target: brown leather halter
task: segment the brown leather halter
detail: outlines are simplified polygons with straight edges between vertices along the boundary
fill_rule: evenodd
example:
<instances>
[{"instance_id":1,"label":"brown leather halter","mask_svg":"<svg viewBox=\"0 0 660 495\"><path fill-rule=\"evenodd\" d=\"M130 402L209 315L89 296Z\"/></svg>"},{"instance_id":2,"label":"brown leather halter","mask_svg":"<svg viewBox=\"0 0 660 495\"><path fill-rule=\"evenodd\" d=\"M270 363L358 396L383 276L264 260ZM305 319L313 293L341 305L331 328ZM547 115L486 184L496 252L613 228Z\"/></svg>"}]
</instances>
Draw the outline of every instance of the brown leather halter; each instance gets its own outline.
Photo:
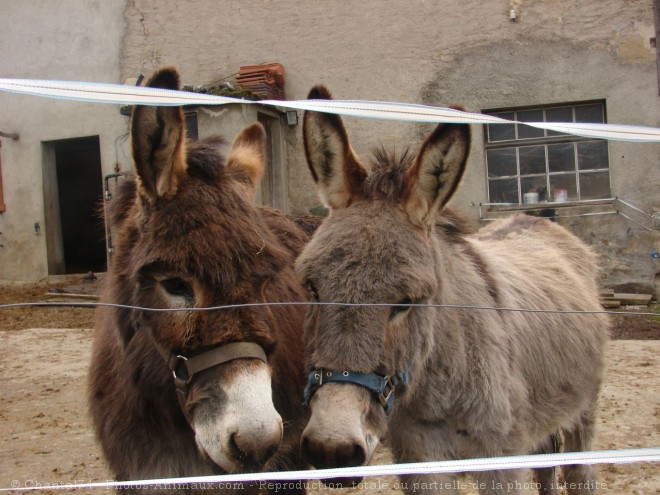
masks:
<instances>
[{"instance_id":1,"label":"brown leather halter","mask_svg":"<svg viewBox=\"0 0 660 495\"><path fill-rule=\"evenodd\" d=\"M237 359L258 359L267 364L267 358L265 352L261 346L252 342L234 342L209 349L190 358L185 357L179 354L172 353L168 361L168 366L172 372L177 395L179 402L184 414L190 423L191 419L186 406L186 402L190 384L197 373Z\"/></svg>"},{"instance_id":2,"label":"brown leather halter","mask_svg":"<svg viewBox=\"0 0 660 495\"><path fill-rule=\"evenodd\" d=\"M156 340L151 329L148 329L148 333L154 345L166 362L173 375L176 393L182 411L191 426L192 422L186 403L191 383L196 374L214 367L238 359L258 359L267 364L267 355L261 346L253 342L236 342L219 345L189 357L165 350Z\"/></svg>"}]
</instances>

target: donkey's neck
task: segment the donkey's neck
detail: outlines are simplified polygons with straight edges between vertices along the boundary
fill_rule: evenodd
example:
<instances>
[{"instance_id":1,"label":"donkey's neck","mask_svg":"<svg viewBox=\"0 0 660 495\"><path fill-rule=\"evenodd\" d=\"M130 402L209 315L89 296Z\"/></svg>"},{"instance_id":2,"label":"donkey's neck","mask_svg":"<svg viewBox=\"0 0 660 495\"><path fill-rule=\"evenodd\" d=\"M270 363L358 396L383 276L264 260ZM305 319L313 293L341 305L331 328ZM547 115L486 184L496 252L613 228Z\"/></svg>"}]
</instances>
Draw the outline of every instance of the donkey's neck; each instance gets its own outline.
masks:
<instances>
[{"instance_id":1,"label":"donkey's neck","mask_svg":"<svg viewBox=\"0 0 660 495\"><path fill-rule=\"evenodd\" d=\"M428 411L422 414L437 418L454 415L458 396L463 399L472 393L475 400L485 395L492 396L495 392L489 377L506 373L506 338L497 332L503 326L496 321L501 317L496 311L465 309L466 306L493 306L497 304L496 289L489 275L488 265L480 255L478 249L466 238L459 241L447 240L440 235L433 239L434 245L435 266L438 289L431 303L444 305L434 310L431 328L421 330L429 333L426 340L429 344L418 357L411 381L411 404L428 404ZM414 398L419 395L431 398L419 402Z\"/></svg>"}]
</instances>

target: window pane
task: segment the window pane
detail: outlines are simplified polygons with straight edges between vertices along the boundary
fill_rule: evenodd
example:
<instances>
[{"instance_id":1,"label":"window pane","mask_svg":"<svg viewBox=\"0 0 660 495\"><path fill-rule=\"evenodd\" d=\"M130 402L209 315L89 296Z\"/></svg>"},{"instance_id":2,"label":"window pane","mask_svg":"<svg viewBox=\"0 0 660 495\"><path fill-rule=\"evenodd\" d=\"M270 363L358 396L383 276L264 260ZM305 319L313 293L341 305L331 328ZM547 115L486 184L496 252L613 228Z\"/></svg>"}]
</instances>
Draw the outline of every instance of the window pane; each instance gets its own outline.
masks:
<instances>
[{"instance_id":1,"label":"window pane","mask_svg":"<svg viewBox=\"0 0 660 495\"><path fill-rule=\"evenodd\" d=\"M552 144L548 145L548 167L550 172L554 172L575 171L575 166L574 147L573 143L563 143L559 144Z\"/></svg>"},{"instance_id":2,"label":"window pane","mask_svg":"<svg viewBox=\"0 0 660 495\"><path fill-rule=\"evenodd\" d=\"M517 179L498 179L494 180L489 180L489 202L494 203L510 203L519 204L518 183Z\"/></svg>"},{"instance_id":3,"label":"window pane","mask_svg":"<svg viewBox=\"0 0 660 495\"><path fill-rule=\"evenodd\" d=\"M488 124L488 138L489 142L493 142L511 140L515 139L515 124ZM514 113L512 112L493 113L492 115L508 120L514 120Z\"/></svg>"},{"instance_id":4,"label":"window pane","mask_svg":"<svg viewBox=\"0 0 660 495\"><path fill-rule=\"evenodd\" d=\"M598 103L598 104L583 105L575 107L575 121L585 123L604 123L603 104Z\"/></svg>"},{"instance_id":5,"label":"window pane","mask_svg":"<svg viewBox=\"0 0 660 495\"><path fill-rule=\"evenodd\" d=\"M561 107L557 108L553 108L547 109L545 111L546 122L556 122L569 123L573 122L573 112L572 107ZM547 136L556 136L567 135L563 133L547 130Z\"/></svg>"},{"instance_id":6,"label":"window pane","mask_svg":"<svg viewBox=\"0 0 660 495\"><path fill-rule=\"evenodd\" d=\"M604 169L609 167L608 152L607 141L589 141L585 142L577 142L578 166L579 170Z\"/></svg>"},{"instance_id":7,"label":"window pane","mask_svg":"<svg viewBox=\"0 0 660 495\"><path fill-rule=\"evenodd\" d=\"M538 174L546 172L545 146L526 146L519 148L520 171L520 175Z\"/></svg>"},{"instance_id":8,"label":"window pane","mask_svg":"<svg viewBox=\"0 0 660 495\"><path fill-rule=\"evenodd\" d=\"M589 199L602 199L611 197L609 178L609 172L595 172L593 173L583 173L579 174L580 186L580 199L584 200Z\"/></svg>"},{"instance_id":9,"label":"window pane","mask_svg":"<svg viewBox=\"0 0 660 495\"><path fill-rule=\"evenodd\" d=\"M517 125L518 133L518 139L524 139L544 137L544 130L524 125ZM526 110L517 112L517 120L523 122L543 122L543 110Z\"/></svg>"},{"instance_id":10,"label":"window pane","mask_svg":"<svg viewBox=\"0 0 660 495\"><path fill-rule=\"evenodd\" d=\"M521 190L522 194L529 192L537 192L539 197L540 202L551 200L547 196L547 175L539 176L521 177Z\"/></svg>"},{"instance_id":11,"label":"window pane","mask_svg":"<svg viewBox=\"0 0 660 495\"><path fill-rule=\"evenodd\" d=\"M607 141L576 137L569 134L532 128L524 125L525 122L604 123L606 119L604 103L565 104L520 110L503 110L491 114L509 120L516 120L521 124L487 125L486 159L487 163L489 201L493 203L520 204L524 196L533 197L528 193L537 193L539 202L577 201L607 198L611 197L609 169L609 149Z\"/></svg>"},{"instance_id":12,"label":"window pane","mask_svg":"<svg viewBox=\"0 0 660 495\"><path fill-rule=\"evenodd\" d=\"M517 175L516 156L516 148L505 148L501 149L487 150L488 178L498 177L511 176Z\"/></svg>"},{"instance_id":13,"label":"window pane","mask_svg":"<svg viewBox=\"0 0 660 495\"><path fill-rule=\"evenodd\" d=\"M559 174L550 176L550 184L552 195L552 200L555 201L560 200L564 194L568 201L573 201L577 200L577 193L576 174L573 173L569 174Z\"/></svg>"}]
</instances>

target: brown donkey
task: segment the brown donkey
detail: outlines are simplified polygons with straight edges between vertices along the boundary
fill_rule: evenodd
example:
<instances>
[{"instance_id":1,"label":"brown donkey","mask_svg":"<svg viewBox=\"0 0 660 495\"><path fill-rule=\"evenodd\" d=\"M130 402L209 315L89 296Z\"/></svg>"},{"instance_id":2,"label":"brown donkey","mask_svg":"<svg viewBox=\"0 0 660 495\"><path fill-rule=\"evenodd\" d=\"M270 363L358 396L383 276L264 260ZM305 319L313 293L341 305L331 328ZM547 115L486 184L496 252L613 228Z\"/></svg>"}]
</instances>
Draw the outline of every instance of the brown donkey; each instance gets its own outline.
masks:
<instances>
[{"instance_id":1,"label":"brown donkey","mask_svg":"<svg viewBox=\"0 0 660 495\"><path fill-rule=\"evenodd\" d=\"M313 413L302 437L303 453L318 468L358 465L368 462L386 432L397 463L498 456L550 451L557 432L562 432L567 451L590 449L608 325L602 314L562 314L424 307L423 303L556 310L599 310L596 269L592 251L564 228L545 220L522 215L499 221L473 235L466 232L457 216L442 209L456 191L463 174L470 145L469 125L438 125L414 156L407 153L397 159L380 151L371 165L365 167L351 147L340 117L307 111L304 120L304 144L310 171L331 211L297 261L297 271L316 301L358 304L349 306L321 305L310 308L305 335L309 380L306 392ZM519 487L531 484L521 472L506 470L474 474L482 494L520 493ZM406 492L453 493L454 478L443 474L404 477ZM570 493L590 493L595 484L594 472L587 466L569 466L563 473ZM536 471L541 493L559 493L552 468ZM330 93L322 86L311 91L311 99L330 99Z\"/></svg>"},{"instance_id":2,"label":"brown donkey","mask_svg":"<svg viewBox=\"0 0 660 495\"><path fill-rule=\"evenodd\" d=\"M90 410L97 434L110 467L119 480L174 477L250 471L302 468L299 452L300 433L306 422L301 396L304 383L302 330L305 316L305 307L246 307L209 311L194 311L205 307L261 302L305 300L306 296L293 270L294 260L309 236L275 210L255 206L252 197L264 170L266 134L260 123L246 128L236 139L225 163L218 151L219 139L187 144L182 108L137 106L130 123L136 178L125 183L114 200L109 220L117 232L116 248L102 298L102 302L182 311L151 312L128 307L99 309L89 381ZM147 84L152 87L178 89L180 79L174 69L162 69ZM192 487L178 486L183 493L197 493ZM208 493L209 485L198 491Z\"/></svg>"}]
</instances>

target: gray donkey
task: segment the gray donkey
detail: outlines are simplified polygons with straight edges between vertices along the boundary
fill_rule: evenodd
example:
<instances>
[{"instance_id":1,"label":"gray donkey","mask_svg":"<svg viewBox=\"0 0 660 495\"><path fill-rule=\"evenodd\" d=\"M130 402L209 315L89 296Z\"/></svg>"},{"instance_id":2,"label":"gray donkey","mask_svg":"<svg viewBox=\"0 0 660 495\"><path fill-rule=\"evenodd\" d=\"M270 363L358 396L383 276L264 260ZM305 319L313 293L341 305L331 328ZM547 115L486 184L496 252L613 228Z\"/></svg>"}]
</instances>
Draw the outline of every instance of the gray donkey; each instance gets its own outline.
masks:
<instances>
[{"instance_id":1,"label":"gray donkey","mask_svg":"<svg viewBox=\"0 0 660 495\"><path fill-rule=\"evenodd\" d=\"M364 165L351 147L340 117L307 111L304 120L304 145L311 174L331 212L297 260L296 268L315 301L353 303L357 306L317 305L309 310L306 332L306 355L309 378L306 395L313 413L302 437L302 448L310 463L319 468L361 465L369 461L378 443L387 435L397 463L513 455L551 451L561 432L566 451L590 450L609 324L606 315L424 307L422 303L555 310L600 310L593 251L565 229L544 219L521 215L496 222L476 233L468 233L460 216L443 209L456 190L463 175L470 146L470 126L439 124L417 152L397 158L380 151L369 166ZM520 493L524 486L538 486L540 493L560 493L553 469L537 469L534 483L517 469L474 473L481 494ZM412 475L401 479L406 492L458 493L456 478L448 475ZM593 468L575 465L564 468L564 484L570 494L592 493L596 485ZM330 99L329 91L320 85L311 91L309 99Z\"/></svg>"}]
</instances>

